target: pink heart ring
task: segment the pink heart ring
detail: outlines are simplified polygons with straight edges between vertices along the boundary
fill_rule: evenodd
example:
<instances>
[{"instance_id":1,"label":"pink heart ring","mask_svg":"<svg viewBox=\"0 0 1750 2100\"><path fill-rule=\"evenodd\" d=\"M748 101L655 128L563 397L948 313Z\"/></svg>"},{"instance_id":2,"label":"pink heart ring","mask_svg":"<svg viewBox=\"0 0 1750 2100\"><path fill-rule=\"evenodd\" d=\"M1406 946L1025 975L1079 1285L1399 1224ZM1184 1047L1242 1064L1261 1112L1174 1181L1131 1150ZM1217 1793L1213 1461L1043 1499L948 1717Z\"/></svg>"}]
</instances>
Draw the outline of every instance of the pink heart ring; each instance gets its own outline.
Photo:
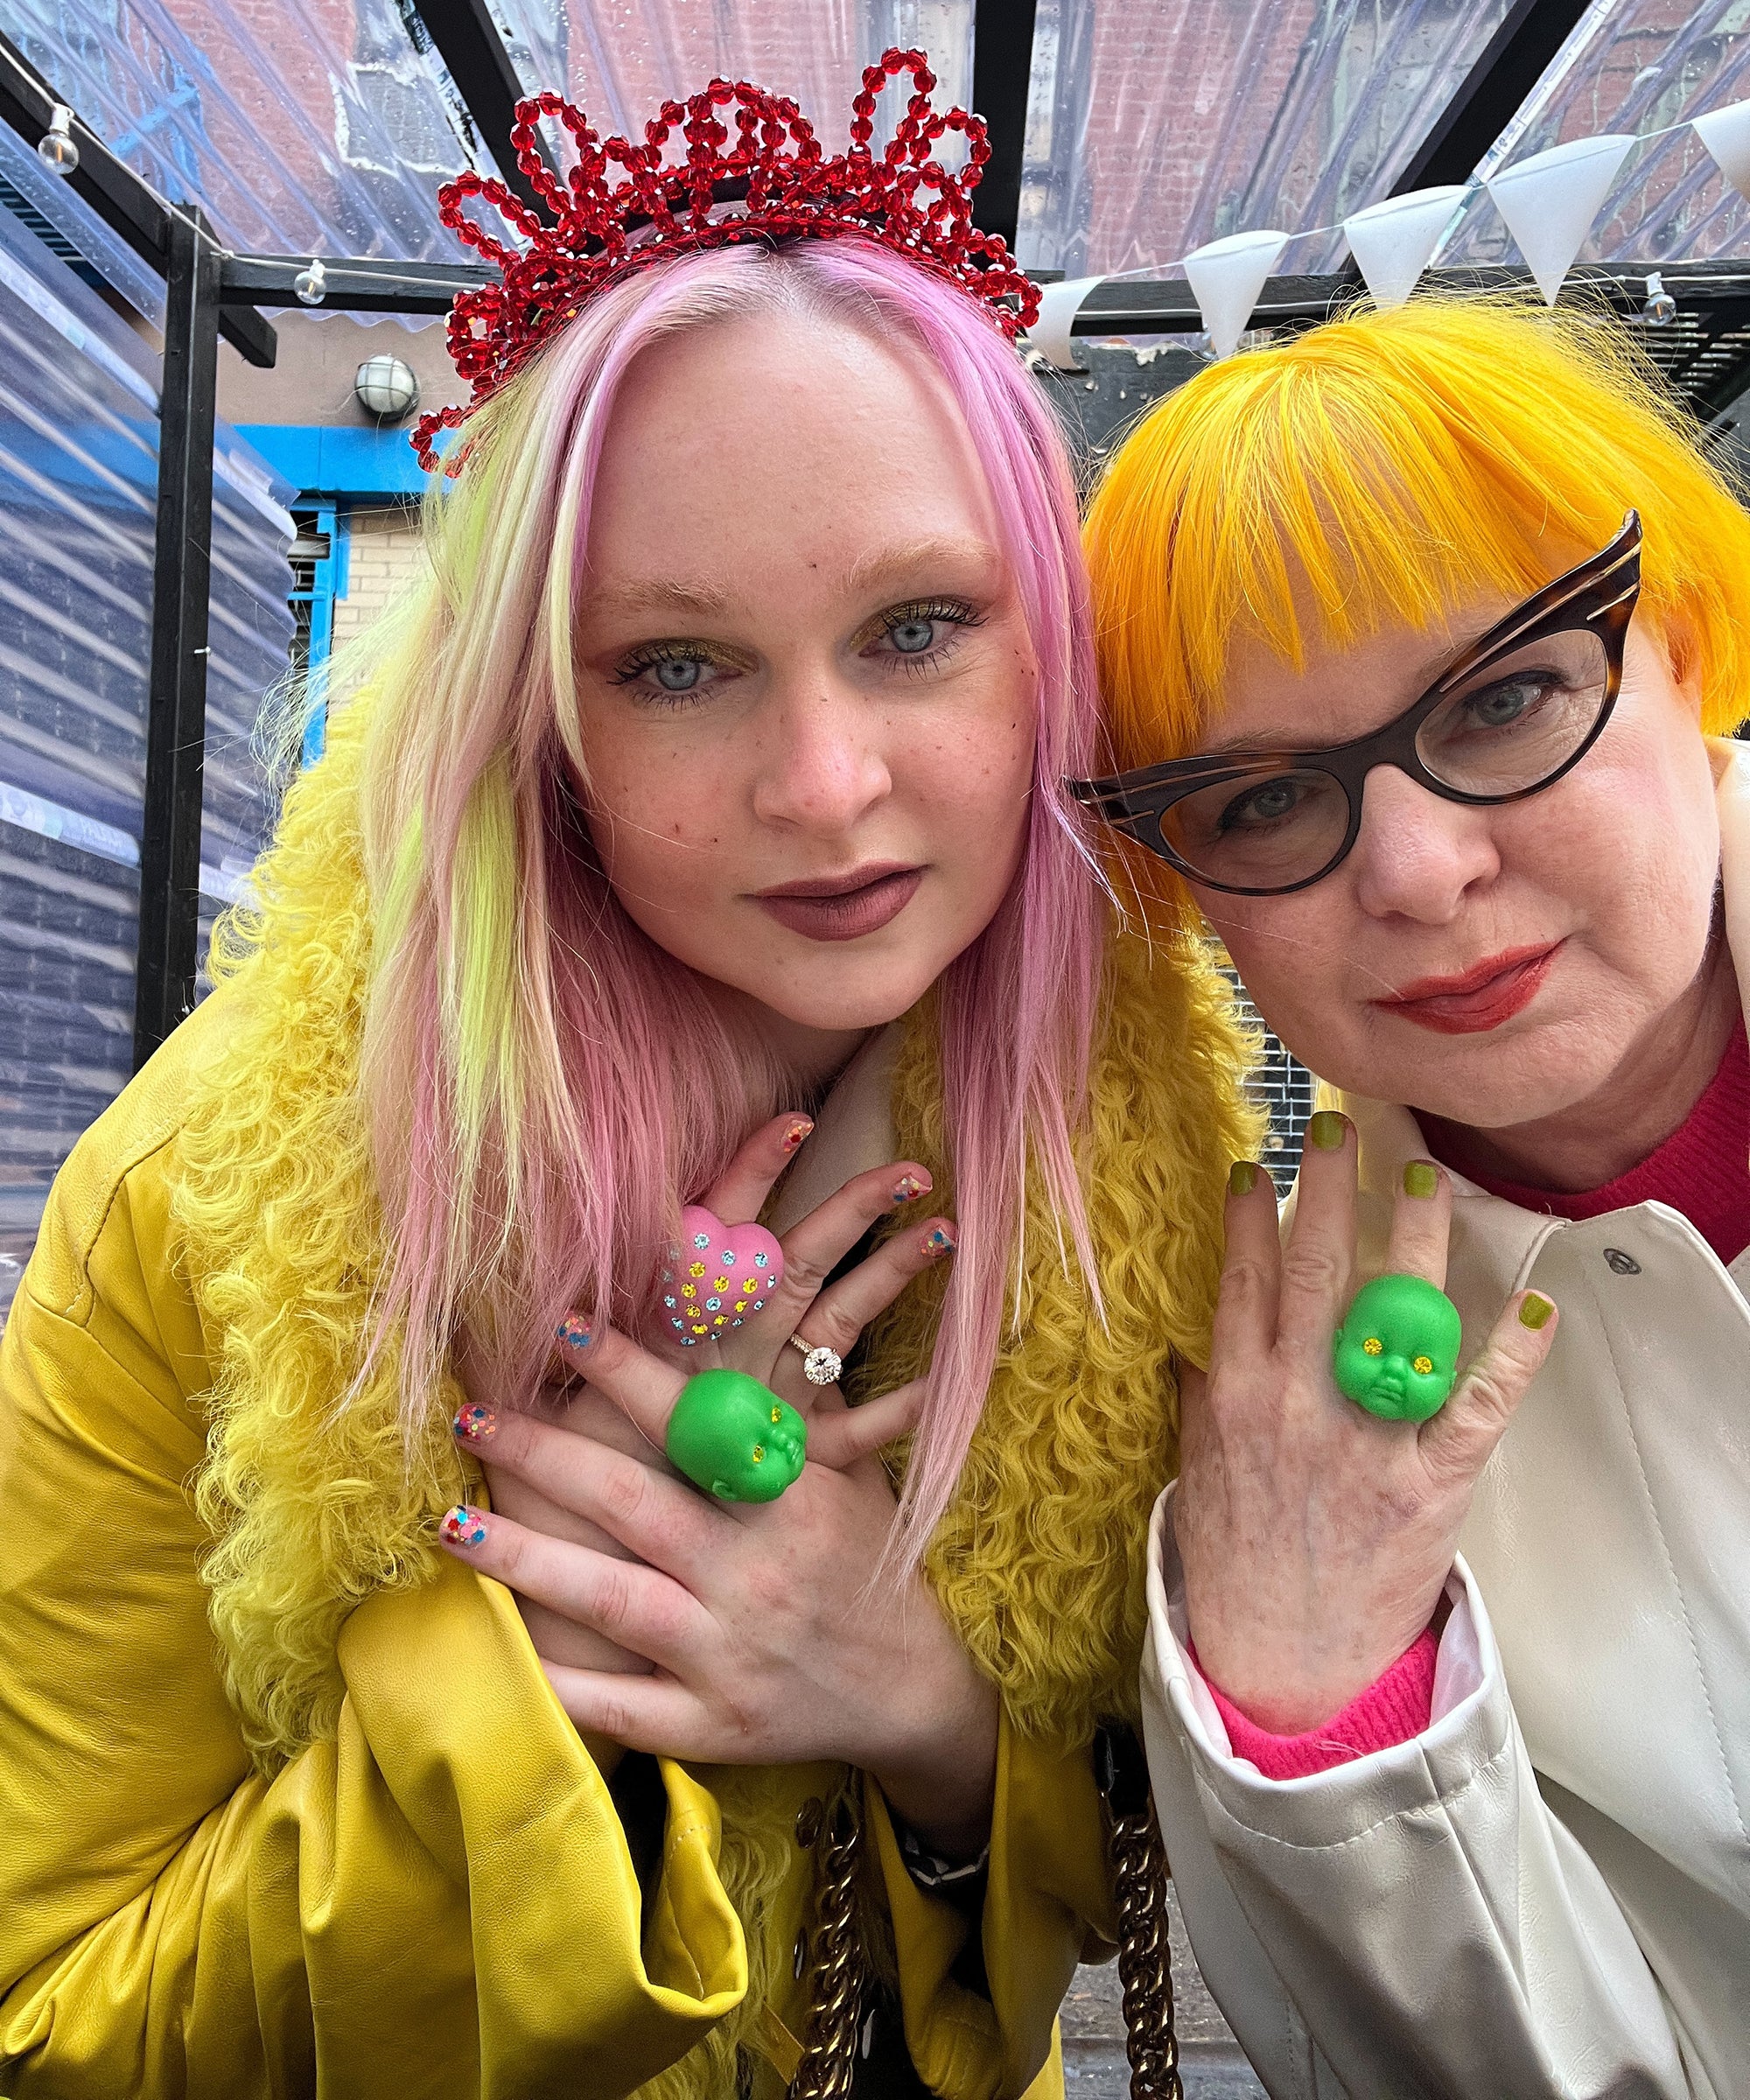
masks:
<instances>
[{"instance_id":1,"label":"pink heart ring","mask_svg":"<svg viewBox=\"0 0 1750 2100\"><path fill-rule=\"evenodd\" d=\"M662 1298L666 1315L683 1347L692 1347L738 1327L761 1311L783 1277L783 1256L777 1238L754 1222L728 1226L706 1208L691 1205L682 1211L681 1242L671 1248L662 1272Z\"/></svg>"}]
</instances>

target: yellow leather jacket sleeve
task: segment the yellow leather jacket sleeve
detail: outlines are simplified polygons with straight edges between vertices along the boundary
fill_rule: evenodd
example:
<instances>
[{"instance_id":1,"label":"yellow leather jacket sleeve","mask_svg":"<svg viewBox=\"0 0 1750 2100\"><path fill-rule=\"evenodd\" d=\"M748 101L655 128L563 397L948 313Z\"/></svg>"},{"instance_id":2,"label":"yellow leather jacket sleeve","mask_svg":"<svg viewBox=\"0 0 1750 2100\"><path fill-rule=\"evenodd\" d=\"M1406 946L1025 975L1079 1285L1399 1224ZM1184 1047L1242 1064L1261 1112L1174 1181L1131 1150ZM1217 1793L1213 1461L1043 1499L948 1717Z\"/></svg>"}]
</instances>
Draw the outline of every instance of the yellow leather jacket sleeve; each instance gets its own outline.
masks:
<instances>
[{"instance_id":1,"label":"yellow leather jacket sleeve","mask_svg":"<svg viewBox=\"0 0 1750 2100\"><path fill-rule=\"evenodd\" d=\"M339 1644L346 1695L336 1740L310 1747L271 1780L252 1772L221 1686L195 1564L204 1542L184 1485L202 1453L205 1356L190 1295L171 1272L165 1180L157 1156L106 1165L102 1124L64 1170L0 1349L0 2090L17 2100L249 2100L250 2096L621 2095L681 2054L746 1991L746 1948L716 1872L718 1821L713 1796L676 1766L664 1767L668 1820L659 1882L647 1908L608 1788L545 1682L508 1592L453 1563L417 1592L379 1592L351 1614Z\"/></svg>"},{"instance_id":2,"label":"yellow leather jacket sleeve","mask_svg":"<svg viewBox=\"0 0 1750 2100\"><path fill-rule=\"evenodd\" d=\"M1054 2034L1055 2015L1079 1960L1105 1958L1116 1945L1116 1922L1105 1860L1104 1821L1089 1751L1037 1741L1014 1729L1005 1709L1001 1717L988 1886L978 1929L987 1997L954 1975L975 1926L956 1907L922 1893L913 1882L878 1788L867 1784L868 1816L900 1950L900 1997L908 2049L921 2076L936 2092L962 2100L1044 2100L1064 2091Z\"/></svg>"}]
</instances>

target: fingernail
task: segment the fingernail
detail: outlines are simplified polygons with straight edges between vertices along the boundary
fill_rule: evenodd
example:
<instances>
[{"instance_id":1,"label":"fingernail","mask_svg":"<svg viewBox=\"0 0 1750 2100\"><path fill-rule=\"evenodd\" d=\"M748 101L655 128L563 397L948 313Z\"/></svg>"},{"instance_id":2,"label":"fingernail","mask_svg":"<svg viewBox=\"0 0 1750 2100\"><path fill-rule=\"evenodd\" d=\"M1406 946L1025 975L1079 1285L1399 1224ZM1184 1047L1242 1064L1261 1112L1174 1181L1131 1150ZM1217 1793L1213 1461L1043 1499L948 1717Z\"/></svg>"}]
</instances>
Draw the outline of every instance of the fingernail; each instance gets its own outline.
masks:
<instances>
[{"instance_id":1,"label":"fingernail","mask_svg":"<svg viewBox=\"0 0 1750 2100\"><path fill-rule=\"evenodd\" d=\"M1438 1175L1437 1167L1431 1162L1424 1160L1411 1160L1405 1165L1402 1180L1405 1194L1417 1198L1431 1198L1438 1193Z\"/></svg>"},{"instance_id":2,"label":"fingernail","mask_svg":"<svg viewBox=\"0 0 1750 2100\"><path fill-rule=\"evenodd\" d=\"M892 1201L897 1206L914 1200L925 1193L928 1185L916 1175L907 1172L895 1183L892 1192Z\"/></svg>"},{"instance_id":3,"label":"fingernail","mask_svg":"<svg viewBox=\"0 0 1750 2100\"><path fill-rule=\"evenodd\" d=\"M1250 1194L1257 1183L1257 1168L1256 1164L1249 1160L1240 1159L1231 1163L1228 1177L1229 1194L1236 1197Z\"/></svg>"},{"instance_id":4,"label":"fingernail","mask_svg":"<svg viewBox=\"0 0 1750 2100\"><path fill-rule=\"evenodd\" d=\"M1316 1149L1330 1151L1342 1148L1349 1125L1348 1119L1340 1112L1330 1110L1320 1110L1312 1116L1306 1127L1306 1140Z\"/></svg>"},{"instance_id":5,"label":"fingernail","mask_svg":"<svg viewBox=\"0 0 1750 2100\"><path fill-rule=\"evenodd\" d=\"M954 1250L957 1243L956 1236L950 1227L936 1226L922 1239L920 1250L928 1258L934 1260Z\"/></svg>"},{"instance_id":6,"label":"fingernail","mask_svg":"<svg viewBox=\"0 0 1750 2100\"><path fill-rule=\"evenodd\" d=\"M812 1120L805 1117L798 1117L788 1126L781 1140L781 1149L788 1155L794 1152L813 1131L815 1125Z\"/></svg>"},{"instance_id":7,"label":"fingernail","mask_svg":"<svg viewBox=\"0 0 1750 2100\"><path fill-rule=\"evenodd\" d=\"M592 1329L590 1322L581 1315L574 1312L568 1315L559 1322L556 1329L556 1339L562 1344L581 1350L587 1348L592 1338Z\"/></svg>"},{"instance_id":8,"label":"fingernail","mask_svg":"<svg viewBox=\"0 0 1750 2100\"><path fill-rule=\"evenodd\" d=\"M483 1443L494 1436L499 1425L499 1419L495 1410L481 1404L468 1402L458 1410L452 1424L452 1432L457 1438L472 1443Z\"/></svg>"},{"instance_id":9,"label":"fingernail","mask_svg":"<svg viewBox=\"0 0 1750 2100\"><path fill-rule=\"evenodd\" d=\"M1520 1322L1530 1330L1537 1331L1544 1327L1556 1310L1553 1301L1536 1292L1529 1292L1522 1302L1519 1315Z\"/></svg>"},{"instance_id":10,"label":"fingernail","mask_svg":"<svg viewBox=\"0 0 1750 2100\"><path fill-rule=\"evenodd\" d=\"M446 1544L466 1549L477 1548L486 1541L486 1528L480 1516L465 1505L458 1505L447 1511L439 1524L440 1536Z\"/></svg>"}]
</instances>

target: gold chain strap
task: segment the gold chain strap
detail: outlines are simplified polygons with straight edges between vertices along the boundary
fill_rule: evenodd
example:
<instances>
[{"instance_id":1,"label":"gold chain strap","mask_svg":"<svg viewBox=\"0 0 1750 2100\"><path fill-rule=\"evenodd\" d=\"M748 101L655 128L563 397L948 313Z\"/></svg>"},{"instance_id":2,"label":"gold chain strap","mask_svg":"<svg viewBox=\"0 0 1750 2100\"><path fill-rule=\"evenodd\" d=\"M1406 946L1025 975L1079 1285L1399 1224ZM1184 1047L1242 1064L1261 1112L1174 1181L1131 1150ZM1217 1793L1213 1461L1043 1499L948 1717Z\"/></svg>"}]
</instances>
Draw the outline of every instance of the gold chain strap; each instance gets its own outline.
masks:
<instances>
[{"instance_id":1,"label":"gold chain strap","mask_svg":"<svg viewBox=\"0 0 1750 2100\"><path fill-rule=\"evenodd\" d=\"M1107 1731L1102 1746L1102 1786L1111 1819L1110 1853L1114 1871L1120 1939L1118 1959L1130 2065L1131 2100L1183 2100L1174 2016L1167 1895L1168 1867L1140 1749L1129 1732Z\"/></svg>"},{"instance_id":2,"label":"gold chain strap","mask_svg":"<svg viewBox=\"0 0 1750 2100\"><path fill-rule=\"evenodd\" d=\"M859 1796L854 1782L833 1810L817 1881L816 1922L811 1950L813 1958L812 1999L802 2062L788 2088L788 2100L849 2100L854 2078L858 2027L865 1980L864 1955L856 1918L855 1887L863 1842Z\"/></svg>"}]
</instances>

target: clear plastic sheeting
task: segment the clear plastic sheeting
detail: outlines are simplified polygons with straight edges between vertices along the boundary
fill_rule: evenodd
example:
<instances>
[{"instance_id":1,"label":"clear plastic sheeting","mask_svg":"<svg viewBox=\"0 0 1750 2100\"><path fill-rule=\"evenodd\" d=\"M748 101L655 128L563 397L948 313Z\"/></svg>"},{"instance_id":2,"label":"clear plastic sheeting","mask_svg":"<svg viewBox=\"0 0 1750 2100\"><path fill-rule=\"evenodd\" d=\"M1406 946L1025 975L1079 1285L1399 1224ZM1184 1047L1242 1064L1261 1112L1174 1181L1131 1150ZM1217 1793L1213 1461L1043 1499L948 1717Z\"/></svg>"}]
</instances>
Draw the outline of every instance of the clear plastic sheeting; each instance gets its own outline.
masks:
<instances>
[{"instance_id":1,"label":"clear plastic sheeting","mask_svg":"<svg viewBox=\"0 0 1750 2100\"><path fill-rule=\"evenodd\" d=\"M1164 263L1210 240L1254 227L1280 227L1294 233L1326 226L1386 195L1506 13L1506 0L1215 0L1169 8L1156 0L1038 0L1018 239L1022 264L1074 276ZM1340 234L1292 243L1278 267L1296 272L1333 270L1346 252Z\"/></svg>"},{"instance_id":2,"label":"clear plastic sheeting","mask_svg":"<svg viewBox=\"0 0 1750 2100\"><path fill-rule=\"evenodd\" d=\"M0 396L0 1312L9 1302L32 1242L52 1174L81 1131L123 1086L130 1071L151 607L158 370L148 347L10 213L0 210L0 353L8 383ZM248 740L262 693L284 671L292 620L285 603L290 523L263 462L224 430L215 494L207 772L202 853L203 920L233 893L268 827L270 796Z\"/></svg>"},{"instance_id":3,"label":"clear plastic sheeting","mask_svg":"<svg viewBox=\"0 0 1750 2100\"><path fill-rule=\"evenodd\" d=\"M1485 160L1480 174L1570 139L1607 133L1648 134L1750 95L1750 7L1737 0L1601 0L1589 8L1549 69ZM1699 138L1685 125L1631 152L1578 259L1650 262L1742 256L1750 206L1726 182ZM1519 252L1496 212L1474 205L1438 260L1452 265L1518 262Z\"/></svg>"},{"instance_id":4,"label":"clear plastic sheeting","mask_svg":"<svg viewBox=\"0 0 1750 2100\"><path fill-rule=\"evenodd\" d=\"M664 100L694 93L715 75L746 80L795 99L830 151L844 144L863 69L892 46L926 50L939 80L936 107L971 104L974 0L739 0L733 5L704 5L698 0L490 0L526 88L558 88L586 110L598 132L641 138L643 125ZM908 82L890 86L882 100L901 110Z\"/></svg>"},{"instance_id":5,"label":"clear plastic sheeting","mask_svg":"<svg viewBox=\"0 0 1750 2100\"><path fill-rule=\"evenodd\" d=\"M112 150L167 200L200 204L224 242L242 251L457 260L462 251L438 219L435 190L439 178L472 163L467 128L440 60L415 44L396 0L274 0L267 8L187 4L186 0L0 0L0 27Z\"/></svg>"}]
</instances>

